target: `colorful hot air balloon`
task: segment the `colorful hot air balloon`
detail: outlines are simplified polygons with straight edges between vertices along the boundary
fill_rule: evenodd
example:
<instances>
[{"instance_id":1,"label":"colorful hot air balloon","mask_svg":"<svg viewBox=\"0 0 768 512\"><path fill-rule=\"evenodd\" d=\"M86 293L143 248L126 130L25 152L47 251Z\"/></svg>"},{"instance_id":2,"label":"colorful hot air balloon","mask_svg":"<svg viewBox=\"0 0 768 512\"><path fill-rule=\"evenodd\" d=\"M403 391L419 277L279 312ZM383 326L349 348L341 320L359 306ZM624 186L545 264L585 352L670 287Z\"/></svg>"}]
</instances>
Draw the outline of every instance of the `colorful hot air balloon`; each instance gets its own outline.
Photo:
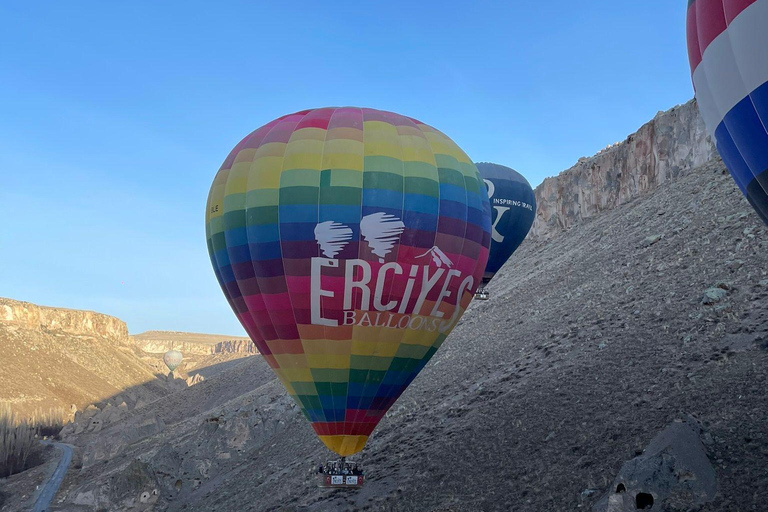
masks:
<instances>
[{"instance_id":1,"label":"colorful hot air balloon","mask_svg":"<svg viewBox=\"0 0 768 512\"><path fill-rule=\"evenodd\" d=\"M536 208L536 202L534 193L529 183L521 174L510 168L501 165L490 163L476 163L477 168L486 185L492 213L492 240L488 262L483 277L482 286L478 294L479 298L487 299L488 295L484 288L524 240L533 224Z\"/></svg>"},{"instance_id":2,"label":"colorful hot air balloon","mask_svg":"<svg viewBox=\"0 0 768 512\"><path fill-rule=\"evenodd\" d=\"M699 108L708 131L736 183L764 222L768 223L768 135L768 36L768 0L689 0L687 18L687 38L692 77Z\"/></svg>"},{"instance_id":3,"label":"colorful hot air balloon","mask_svg":"<svg viewBox=\"0 0 768 512\"><path fill-rule=\"evenodd\" d=\"M456 144L439 131L416 120L393 113L362 108L323 108L299 112L276 119L245 137L226 158L212 185L205 214L208 246L215 273L228 300L241 323L327 447L343 457L360 451L374 428L447 337L470 302L484 272L490 241L490 209L484 185L473 163Z\"/></svg>"},{"instance_id":4,"label":"colorful hot air balloon","mask_svg":"<svg viewBox=\"0 0 768 512\"><path fill-rule=\"evenodd\" d=\"M163 361L172 373L181 363L183 358L182 353L176 350L170 350L165 353L163 357Z\"/></svg>"}]
</instances>

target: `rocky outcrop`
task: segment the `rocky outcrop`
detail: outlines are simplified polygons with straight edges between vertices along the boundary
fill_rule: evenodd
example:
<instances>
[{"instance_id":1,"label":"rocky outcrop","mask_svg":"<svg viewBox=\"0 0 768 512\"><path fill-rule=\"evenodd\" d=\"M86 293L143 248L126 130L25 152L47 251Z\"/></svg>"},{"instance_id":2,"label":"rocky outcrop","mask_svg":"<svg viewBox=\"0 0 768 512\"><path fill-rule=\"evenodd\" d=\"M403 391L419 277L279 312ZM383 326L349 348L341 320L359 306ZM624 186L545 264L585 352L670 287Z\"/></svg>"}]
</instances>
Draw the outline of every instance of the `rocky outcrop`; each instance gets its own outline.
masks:
<instances>
[{"instance_id":1,"label":"rocky outcrop","mask_svg":"<svg viewBox=\"0 0 768 512\"><path fill-rule=\"evenodd\" d=\"M205 379L202 375L198 373L193 376L189 377L185 380L186 386L188 387L202 383Z\"/></svg>"},{"instance_id":2,"label":"rocky outcrop","mask_svg":"<svg viewBox=\"0 0 768 512\"><path fill-rule=\"evenodd\" d=\"M136 347L145 352L151 354L163 354L170 350L176 350L186 355L211 355L211 347L207 345L194 343L182 342L177 342L171 343L164 340L157 340L139 339L134 336L134 342Z\"/></svg>"},{"instance_id":3,"label":"rocky outcrop","mask_svg":"<svg viewBox=\"0 0 768 512\"><path fill-rule=\"evenodd\" d=\"M94 434L82 451L82 474L98 474L99 478L85 478L78 485L64 490L72 504L87 506L91 509L124 510L154 510L140 505L160 502L155 509L178 510L186 508L198 499L204 486L228 477L233 464L243 465L266 447L274 447L286 430L301 420L297 407L276 382L269 382L229 403L233 410L218 408L186 420L184 435L180 436L178 426L169 426L158 416L152 414L131 418ZM273 473L272 463L263 465L265 473ZM118 468L106 472L104 468L115 463Z\"/></svg>"},{"instance_id":4,"label":"rocky outcrop","mask_svg":"<svg viewBox=\"0 0 768 512\"><path fill-rule=\"evenodd\" d=\"M690 510L713 500L717 492L717 484L716 473L709 460L705 449L700 439L702 432L701 427L695 419L688 417L684 420L675 421L656 436L641 455L625 463L613 483L610 491L593 508L593 512L621 512L642 509L660 508L664 510Z\"/></svg>"},{"instance_id":5,"label":"rocky outcrop","mask_svg":"<svg viewBox=\"0 0 768 512\"><path fill-rule=\"evenodd\" d=\"M110 399L127 390L145 401L150 401L167 392L163 384L140 358L132 343L125 323L114 317L94 312L42 306L0 297L0 359L2 366L0 373L0 402L9 402L20 415L34 415L36 410L49 411L65 419L71 419L77 410ZM88 428L98 428L97 422Z\"/></svg>"},{"instance_id":6,"label":"rocky outcrop","mask_svg":"<svg viewBox=\"0 0 768 512\"><path fill-rule=\"evenodd\" d=\"M123 510L146 511L155 510L154 504L158 499L159 493L153 473L149 465L139 460L134 460L110 476L104 485L77 490L71 498L73 503L89 510Z\"/></svg>"},{"instance_id":7,"label":"rocky outcrop","mask_svg":"<svg viewBox=\"0 0 768 512\"><path fill-rule=\"evenodd\" d=\"M196 491L207 482L221 478L231 466L250 459L266 446L274 446L275 438L280 435L299 418L298 410L292 400L282 392L278 384L272 383L245 400L248 406L232 410L213 412L204 418L183 445L172 440L164 444L149 461L155 475L163 498L173 501L196 500Z\"/></svg>"},{"instance_id":8,"label":"rocky outcrop","mask_svg":"<svg viewBox=\"0 0 768 512\"><path fill-rule=\"evenodd\" d=\"M238 353L257 354L256 348L249 338L241 337L231 337L193 333L162 331L150 331L133 336L135 345L144 352L155 354L162 353L174 349L189 355L209 355L227 353Z\"/></svg>"},{"instance_id":9,"label":"rocky outcrop","mask_svg":"<svg viewBox=\"0 0 768 512\"><path fill-rule=\"evenodd\" d=\"M128 330L125 322L117 318L96 312L41 306L30 303L0 297L0 323L32 330L38 330L78 335L94 336L117 341L126 341L128 337Z\"/></svg>"},{"instance_id":10,"label":"rocky outcrop","mask_svg":"<svg viewBox=\"0 0 768 512\"><path fill-rule=\"evenodd\" d=\"M258 352L253 342L249 339L238 339L236 340L229 340L218 343L212 347L212 354L223 353L242 353L257 354Z\"/></svg>"},{"instance_id":11,"label":"rocky outcrop","mask_svg":"<svg viewBox=\"0 0 768 512\"><path fill-rule=\"evenodd\" d=\"M95 437L84 447L82 461L83 467L88 467L101 461L112 459L122 452L129 446L148 438L159 434L166 428L163 420L156 416L135 418L129 422L118 432L111 430L109 437ZM89 432L99 432L103 426L103 424L96 428L91 428ZM99 422L98 415L93 418L92 423Z\"/></svg>"},{"instance_id":12,"label":"rocky outcrop","mask_svg":"<svg viewBox=\"0 0 768 512\"><path fill-rule=\"evenodd\" d=\"M717 152L708 138L695 99L685 104L660 113L624 141L610 146L592 157L580 159L574 166L555 177L545 179L535 190L537 213L530 235L535 238L548 238L586 218L592 217L602 211L614 208L655 190L658 186L688 170L696 168L717 157Z\"/></svg>"}]
</instances>

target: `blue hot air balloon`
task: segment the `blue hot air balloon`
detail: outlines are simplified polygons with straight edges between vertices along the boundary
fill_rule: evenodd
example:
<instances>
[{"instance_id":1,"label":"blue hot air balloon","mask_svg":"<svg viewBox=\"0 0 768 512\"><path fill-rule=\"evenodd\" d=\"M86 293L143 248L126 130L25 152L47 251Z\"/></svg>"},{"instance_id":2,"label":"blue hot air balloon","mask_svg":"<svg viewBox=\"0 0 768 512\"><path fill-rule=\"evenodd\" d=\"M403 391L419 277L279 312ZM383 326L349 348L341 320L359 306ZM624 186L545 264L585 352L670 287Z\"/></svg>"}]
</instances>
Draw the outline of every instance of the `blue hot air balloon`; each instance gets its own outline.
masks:
<instances>
[{"instance_id":1,"label":"blue hot air balloon","mask_svg":"<svg viewBox=\"0 0 768 512\"><path fill-rule=\"evenodd\" d=\"M481 287L477 294L477 298L485 300L489 297L485 287L520 245L527 235L533 223L536 210L536 202L534 192L527 180L520 174L512 169L501 165L490 163L477 163L476 165L487 187L492 213L492 239L489 258L485 270Z\"/></svg>"}]
</instances>

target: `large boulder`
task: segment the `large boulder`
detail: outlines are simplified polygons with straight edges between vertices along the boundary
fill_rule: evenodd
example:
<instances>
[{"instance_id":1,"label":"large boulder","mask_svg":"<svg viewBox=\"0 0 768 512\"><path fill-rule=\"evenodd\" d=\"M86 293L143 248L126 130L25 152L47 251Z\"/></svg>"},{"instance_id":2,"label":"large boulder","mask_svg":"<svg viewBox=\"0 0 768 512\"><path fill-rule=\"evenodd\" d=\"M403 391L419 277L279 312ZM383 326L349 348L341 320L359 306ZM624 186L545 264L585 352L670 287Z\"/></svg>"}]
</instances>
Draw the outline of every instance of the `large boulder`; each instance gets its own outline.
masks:
<instances>
[{"instance_id":1,"label":"large boulder","mask_svg":"<svg viewBox=\"0 0 768 512\"><path fill-rule=\"evenodd\" d=\"M692 507L702 505L713 500L717 492L716 474L708 458L700 437L702 433L700 425L692 418L688 417L684 420L676 420L655 437L641 455L625 463L614 480L611 489L593 508L593 512L624 512L648 509L662 509L686 510Z\"/></svg>"}]
</instances>

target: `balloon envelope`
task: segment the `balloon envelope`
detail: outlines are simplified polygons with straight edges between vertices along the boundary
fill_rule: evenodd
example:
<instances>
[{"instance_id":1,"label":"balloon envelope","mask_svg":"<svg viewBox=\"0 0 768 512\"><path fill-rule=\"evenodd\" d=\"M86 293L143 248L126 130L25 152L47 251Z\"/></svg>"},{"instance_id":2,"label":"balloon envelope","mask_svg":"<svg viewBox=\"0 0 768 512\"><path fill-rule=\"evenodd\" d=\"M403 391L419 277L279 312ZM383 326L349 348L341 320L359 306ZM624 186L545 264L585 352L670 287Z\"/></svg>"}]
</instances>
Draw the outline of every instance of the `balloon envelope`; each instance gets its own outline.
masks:
<instances>
[{"instance_id":1,"label":"balloon envelope","mask_svg":"<svg viewBox=\"0 0 768 512\"><path fill-rule=\"evenodd\" d=\"M768 132L768 51L768 0L689 0L687 16L687 40L692 77L699 108L708 131L736 183L764 222L768 223Z\"/></svg>"},{"instance_id":2,"label":"balloon envelope","mask_svg":"<svg viewBox=\"0 0 768 512\"><path fill-rule=\"evenodd\" d=\"M525 239L534 221L536 208L536 202L534 192L527 180L520 174L511 168L491 163L476 163L477 168L486 185L492 212L492 239L489 258L483 278L483 283L487 284Z\"/></svg>"},{"instance_id":3,"label":"balloon envelope","mask_svg":"<svg viewBox=\"0 0 768 512\"><path fill-rule=\"evenodd\" d=\"M236 316L325 444L342 457L360 451L376 425L444 341L472 299L485 267L490 239L490 209L484 185L470 159L444 134L418 121L393 113L361 108L321 108L283 116L245 137L226 158L211 187L206 214L208 246L216 276Z\"/></svg>"},{"instance_id":4,"label":"balloon envelope","mask_svg":"<svg viewBox=\"0 0 768 512\"><path fill-rule=\"evenodd\" d=\"M183 358L182 353L176 350L170 350L164 354L163 359L164 362L172 373L181 363Z\"/></svg>"}]
</instances>

